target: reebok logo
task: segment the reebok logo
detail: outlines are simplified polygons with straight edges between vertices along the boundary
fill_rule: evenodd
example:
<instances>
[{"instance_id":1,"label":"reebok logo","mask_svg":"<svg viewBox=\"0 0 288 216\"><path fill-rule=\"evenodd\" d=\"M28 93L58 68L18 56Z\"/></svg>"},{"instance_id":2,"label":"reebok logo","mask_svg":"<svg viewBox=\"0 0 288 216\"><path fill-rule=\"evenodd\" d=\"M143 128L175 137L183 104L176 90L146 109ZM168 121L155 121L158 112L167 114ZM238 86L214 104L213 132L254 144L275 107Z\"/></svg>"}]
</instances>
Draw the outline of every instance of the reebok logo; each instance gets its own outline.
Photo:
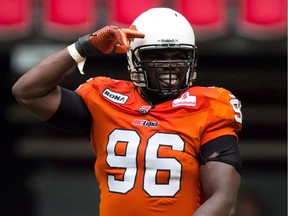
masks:
<instances>
[{"instance_id":1,"label":"reebok logo","mask_svg":"<svg viewBox=\"0 0 288 216\"><path fill-rule=\"evenodd\" d=\"M121 104L125 104L128 99L128 96L126 95L121 94L116 92L114 92L109 89L105 89L102 94L103 96L109 100L115 102L113 103Z\"/></svg>"}]
</instances>

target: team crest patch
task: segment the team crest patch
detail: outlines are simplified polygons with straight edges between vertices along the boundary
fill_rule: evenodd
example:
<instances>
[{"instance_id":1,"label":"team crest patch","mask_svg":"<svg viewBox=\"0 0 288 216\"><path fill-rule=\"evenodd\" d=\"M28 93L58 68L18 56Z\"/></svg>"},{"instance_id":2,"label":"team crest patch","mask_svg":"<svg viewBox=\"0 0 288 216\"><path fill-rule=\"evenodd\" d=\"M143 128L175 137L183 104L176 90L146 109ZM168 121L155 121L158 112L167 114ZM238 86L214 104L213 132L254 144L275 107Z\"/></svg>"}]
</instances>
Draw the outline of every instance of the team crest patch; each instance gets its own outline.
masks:
<instances>
[{"instance_id":1,"label":"team crest patch","mask_svg":"<svg viewBox=\"0 0 288 216\"><path fill-rule=\"evenodd\" d=\"M121 94L116 92L114 92L107 88L108 89L105 89L102 93L103 96L109 100L114 102L115 103L121 104L125 104L128 99L128 96L126 95Z\"/></svg>"},{"instance_id":2,"label":"team crest patch","mask_svg":"<svg viewBox=\"0 0 288 216\"><path fill-rule=\"evenodd\" d=\"M133 119L135 120L131 123L134 125L140 126L151 127L158 127L158 122L150 121L139 119Z\"/></svg>"},{"instance_id":3,"label":"team crest patch","mask_svg":"<svg viewBox=\"0 0 288 216\"><path fill-rule=\"evenodd\" d=\"M172 107L185 106L196 106L196 96L190 96L189 92L185 92L185 93L181 95L181 97L174 100L173 99L172 106Z\"/></svg>"},{"instance_id":4,"label":"team crest patch","mask_svg":"<svg viewBox=\"0 0 288 216\"><path fill-rule=\"evenodd\" d=\"M148 105L142 105L139 110L139 112L145 114L149 113L149 112L152 108L152 106Z\"/></svg>"}]
</instances>

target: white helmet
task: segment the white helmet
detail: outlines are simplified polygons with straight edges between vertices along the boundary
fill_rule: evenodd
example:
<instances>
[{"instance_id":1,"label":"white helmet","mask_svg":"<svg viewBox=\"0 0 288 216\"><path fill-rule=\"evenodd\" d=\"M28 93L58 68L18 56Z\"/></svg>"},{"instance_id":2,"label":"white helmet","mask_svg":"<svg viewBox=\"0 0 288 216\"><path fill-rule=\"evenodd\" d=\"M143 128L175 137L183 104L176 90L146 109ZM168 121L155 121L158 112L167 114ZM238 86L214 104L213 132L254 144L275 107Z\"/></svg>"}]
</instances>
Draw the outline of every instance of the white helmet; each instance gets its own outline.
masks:
<instances>
[{"instance_id":1,"label":"white helmet","mask_svg":"<svg viewBox=\"0 0 288 216\"><path fill-rule=\"evenodd\" d=\"M190 24L183 15L169 8L152 8L138 16L132 24L132 26L145 35L144 39L136 38L130 43L130 48L127 53L128 65L128 69L130 73L130 77L136 86L147 89L147 90L160 93L163 96L177 96L179 92L188 88L192 83L196 77L197 53L197 48L195 45L195 38L193 30ZM185 73L185 79L177 88L163 87L159 86L156 88L150 87L147 74L143 65L143 61L141 58L141 51L154 50L159 49L164 51L168 49L175 49L183 51L187 53L187 59L181 61L182 66L185 65L185 70L182 71ZM170 68L175 67L175 63L179 65L179 60L176 61L170 60ZM154 63L162 63L164 61L160 59L152 62Z\"/></svg>"}]
</instances>

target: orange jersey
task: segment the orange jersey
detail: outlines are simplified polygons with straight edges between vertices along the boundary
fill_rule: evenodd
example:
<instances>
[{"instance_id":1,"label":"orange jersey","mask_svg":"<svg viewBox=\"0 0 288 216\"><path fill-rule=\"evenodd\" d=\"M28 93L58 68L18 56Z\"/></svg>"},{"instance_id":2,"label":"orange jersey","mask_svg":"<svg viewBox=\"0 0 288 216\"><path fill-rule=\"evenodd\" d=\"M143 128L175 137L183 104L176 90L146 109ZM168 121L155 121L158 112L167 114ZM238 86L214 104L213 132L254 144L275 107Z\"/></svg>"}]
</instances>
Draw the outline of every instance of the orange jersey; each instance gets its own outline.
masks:
<instances>
[{"instance_id":1,"label":"orange jersey","mask_svg":"<svg viewBox=\"0 0 288 216\"><path fill-rule=\"evenodd\" d=\"M217 137L224 135L235 135L241 128L241 114L239 101L228 91L222 88L192 87L187 90L176 99L159 104L152 108L142 99L133 83L126 81L120 81L102 77L98 77L89 80L75 91L82 96L92 115L91 142L96 153L95 172L100 190L100 216L124 215L129 216L168 216L172 215L191 216L200 205L201 194L199 170L199 158L200 146Z\"/></svg>"}]
</instances>

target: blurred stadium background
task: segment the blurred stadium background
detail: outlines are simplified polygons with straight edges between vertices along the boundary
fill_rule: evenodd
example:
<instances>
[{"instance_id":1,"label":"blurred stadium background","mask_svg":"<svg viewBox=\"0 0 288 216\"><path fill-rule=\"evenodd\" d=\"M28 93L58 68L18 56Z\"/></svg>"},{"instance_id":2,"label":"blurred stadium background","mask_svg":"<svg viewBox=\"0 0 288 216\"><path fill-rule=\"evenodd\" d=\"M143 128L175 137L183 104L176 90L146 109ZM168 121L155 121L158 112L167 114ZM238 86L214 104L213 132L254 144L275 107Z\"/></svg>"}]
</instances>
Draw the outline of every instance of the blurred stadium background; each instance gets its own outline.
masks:
<instances>
[{"instance_id":1,"label":"blurred stadium background","mask_svg":"<svg viewBox=\"0 0 288 216\"><path fill-rule=\"evenodd\" d=\"M115 24L126 27L142 12L151 7L167 6L175 9L184 14L194 27L199 54L197 85L209 86L213 85L228 88L242 101L242 109L244 117L244 127L240 134L240 148L243 160L243 179L239 202L239 216L287 216L287 210L287 4L287 0L129 0L0 0L0 12L1 108L1 137L0 166L1 170L0 185L0 215L5 216L98 215L98 192L93 170L94 157L88 141L80 137L55 130L42 124L29 113L18 106L11 94L11 87L15 81L38 61L49 54L72 43L80 36L90 33L107 24ZM128 75L125 55L111 55L90 58L85 67L86 75L80 75L76 69L68 74L62 85L74 89L82 82L92 76L109 76L120 79L128 79ZM250 206L260 212L252 214L243 211Z\"/></svg>"}]
</instances>

